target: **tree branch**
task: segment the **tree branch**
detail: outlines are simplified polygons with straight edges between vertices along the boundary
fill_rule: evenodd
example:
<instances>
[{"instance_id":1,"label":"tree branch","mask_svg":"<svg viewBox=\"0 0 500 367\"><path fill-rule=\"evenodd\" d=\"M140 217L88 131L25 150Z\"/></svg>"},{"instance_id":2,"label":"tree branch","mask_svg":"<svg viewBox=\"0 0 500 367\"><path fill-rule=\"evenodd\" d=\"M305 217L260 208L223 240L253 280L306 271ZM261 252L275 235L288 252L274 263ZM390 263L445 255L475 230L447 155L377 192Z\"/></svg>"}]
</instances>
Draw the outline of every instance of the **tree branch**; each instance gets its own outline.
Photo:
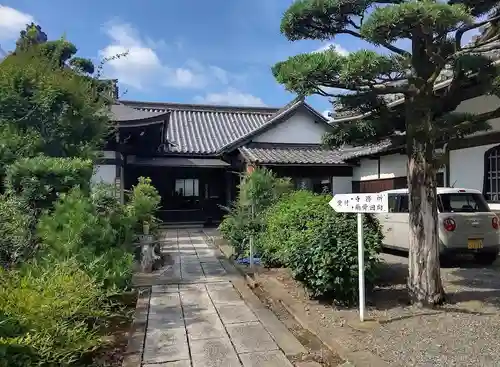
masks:
<instances>
[{"instance_id":1,"label":"tree branch","mask_svg":"<svg viewBox=\"0 0 500 367\"><path fill-rule=\"evenodd\" d=\"M500 20L500 14L481 22L466 26L461 27L456 33L455 36L455 50L457 51L461 50L461 41L464 33L471 30L481 27L497 20Z\"/></svg>"},{"instance_id":2,"label":"tree branch","mask_svg":"<svg viewBox=\"0 0 500 367\"><path fill-rule=\"evenodd\" d=\"M381 42L380 45L395 53L396 53L402 56L410 57L411 53L395 46L385 42ZM348 34L365 41L370 43L370 41L361 36L362 35L354 31L347 29L343 29L338 32L338 34Z\"/></svg>"}]
</instances>

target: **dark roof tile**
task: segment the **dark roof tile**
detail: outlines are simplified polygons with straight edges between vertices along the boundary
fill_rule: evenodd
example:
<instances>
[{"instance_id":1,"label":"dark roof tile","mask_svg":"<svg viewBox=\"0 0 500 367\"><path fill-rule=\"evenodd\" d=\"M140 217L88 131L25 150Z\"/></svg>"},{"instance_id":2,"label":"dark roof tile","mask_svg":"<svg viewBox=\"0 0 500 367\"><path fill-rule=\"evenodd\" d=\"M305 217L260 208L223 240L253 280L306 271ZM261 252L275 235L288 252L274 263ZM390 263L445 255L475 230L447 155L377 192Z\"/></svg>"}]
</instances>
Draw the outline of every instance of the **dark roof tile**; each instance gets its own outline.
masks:
<instances>
[{"instance_id":1,"label":"dark roof tile","mask_svg":"<svg viewBox=\"0 0 500 367\"><path fill-rule=\"evenodd\" d=\"M170 111L170 117L167 134L167 140L172 143L171 151L178 153L214 154L223 147L243 137L261 127L277 112L278 108L260 107L236 107L165 103L156 103L129 101L120 101L124 104L135 109L150 112L163 112Z\"/></svg>"},{"instance_id":2,"label":"dark roof tile","mask_svg":"<svg viewBox=\"0 0 500 367\"><path fill-rule=\"evenodd\" d=\"M326 149L320 145L312 145L308 146L277 144L270 146L255 144L249 146L245 146L238 149L246 160L253 163L268 164L307 164L311 165L336 164L341 165L345 164L338 150Z\"/></svg>"}]
</instances>

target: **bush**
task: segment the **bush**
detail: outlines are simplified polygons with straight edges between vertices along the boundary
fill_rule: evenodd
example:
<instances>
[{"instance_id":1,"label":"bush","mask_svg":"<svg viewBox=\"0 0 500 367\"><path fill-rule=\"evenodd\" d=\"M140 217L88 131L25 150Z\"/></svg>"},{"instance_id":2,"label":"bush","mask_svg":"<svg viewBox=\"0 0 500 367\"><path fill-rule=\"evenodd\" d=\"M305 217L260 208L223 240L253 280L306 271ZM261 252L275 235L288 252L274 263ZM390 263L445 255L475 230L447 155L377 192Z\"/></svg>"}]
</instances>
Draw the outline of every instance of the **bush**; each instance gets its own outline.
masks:
<instances>
[{"instance_id":1,"label":"bush","mask_svg":"<svg viewBox=\"0 0 500 367\"><path fill-rule=\"evenodd\" d=\"M355 215L335 212L328 204L332 196L315 194L305 191L299 191L287 196L268 209L265 216L267 222L266 229L259 237L258 242L261 247L263 261L269 265L281 264L290 268L295 278L303 283L310 291L313 297L324 297L333 298L337 303L347 305L357 301L358 293L357 230L357 220ZM378 253L381 247L383 237L379 223L374 217L365 215L364 224L365 264L366 287L370 287L375 280L378 267Z\"/></svg>"},{"instance_id":2,"label":"bush","mask_svg":"<svg viewBox=\"0 0 500 367\"><path fill-rule=\"evenodd\" d=\"M37 229L37 234L41 242L43 251L57 256L62 258L72 256L79 252L82 248L90 248L94 252L98 254L103 253L110 248L117 246L117 233L106 216L98 215L95 207L89 198L82 193L80 189L73 189L72 191L61 196L60 200L55 203L53 212L43 214L39 221Z\"/></svg>"},{"instance_id":3,"label":"bush","mask_svg":"<svg viewBox=\"0 0 500 367\"><path fill-rule=\"evenodd\" d=\"M72 259L62 263L56 263L49 267L39 264L30 264L17 271L0 271L0 321L0 366L11 367L46 366L70 366L85 354L94 350L103 343L98 335L95 320L109 316L99 287L91 277L81 270Z\"/></svg>"},{"instance_id":4,"label":"bush","mask_svg":"<svg viewBox=\"0 0 500 367\"><path fill-rule=\"evenodd\" d=\"M236 256L246 255L248 251L248 240L251 235L256 236L263 228L262 213L270 206L285 194L292 190L292 185L288 179L278 178L272 171L265 168L257 168L251 173L244 176L239 188L238 198L230 210L229 214L225 216L219 228L223 236L233 248Z\"/></svg>"},{"instance_id":5,"label":"bush","mask_svg":"<svg viewBox=\"0 0 500 367\"><path fill-rule=\"evenodd\" d=\"M126 245L131 245L134 239L134 231L132 227L135 225L135 219L130 216L125 206L121 204L116 192L116 185L104 183L99 183L91 187L91 200L98 215L108 218L112 227L117 233L117 242Z\"/></svg>"},{"instance_id":6,"label":"bush","mask_svg":"<svg viewBox=\"0 0 500 367\"><path fill-rule=\"evenodd\" d=\"M121 234L126 232L118 218L112 218L125 210L118 204L114 209L110 208L106 211L101 207L95 206L90 197L84 196L80 189L73 189L70 193L63 195L56 204L52 213L45 213L40 219L37 229L37 234L41 244L41 253L50 263L74 257L79 263L81 268L86 270L106 291L115 292L128 288L130 284L132 273L133 257L131 244L122 242ZM99 201L95 195L94 200Z\"/></svg>"},{"instance_id":7,"label":"bush","mask_svg":"<svg viewBox=\"0 0 500 367\"><path fill-rule=\"evenodd\" d=\"M36 249L35 242L32 235L35 224L35 220L30 208L16 197L9 195L0 195L0 267L5 266L9 267L22 262L30 258L35 253Z\"/></svg>"},{"instance_id":8,"label":"bush","mask_svg":"<svg viewBox=\"0 0 500 367\"><path fill-rule=\"evenodd\" d=\"M79 186L83 191L88 192L90 187L90 182L93 170L92 162L89 160L84 160L77 158L59 158L39 156L34 158L24 158L17 161L8 167L6 175L6 186L7 192L20 196L21 198L38 212L44 209L50 209L60 193L69 192L73 187Z\"/></svg>"},{"instance_id":9,"label":"bush","mask_svg":"<svg viewBox=\"0 0 500 367\"><path fill-rule=\"evenodd\" d=\"M156 229L157 221L155 216L156 212L159 208L161 197L155 187L151 183L151 178L139 177L138 184L133 187L128 199L127 210L128 214L132 219L132 227L136 233L142 233L144 224L146 223L150 225L152 231Z\"/></svg>"}]
</instances>

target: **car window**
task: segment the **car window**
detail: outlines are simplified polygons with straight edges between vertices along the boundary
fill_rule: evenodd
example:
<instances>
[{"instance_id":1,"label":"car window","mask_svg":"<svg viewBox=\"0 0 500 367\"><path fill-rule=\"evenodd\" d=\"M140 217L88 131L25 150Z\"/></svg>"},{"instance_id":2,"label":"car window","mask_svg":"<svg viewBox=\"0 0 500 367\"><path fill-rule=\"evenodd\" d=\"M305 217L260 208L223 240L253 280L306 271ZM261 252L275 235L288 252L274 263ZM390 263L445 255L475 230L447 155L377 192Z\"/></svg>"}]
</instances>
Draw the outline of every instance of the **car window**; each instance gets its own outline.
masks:
<instances>
[{"instance_id":1,"label":"car window","mask_svg":"<svg viewBox=\"0 0 500 367\"><path fill-rule=\"evenodd\" d=\"M448 194L442 194L438 195L438 208L440 212L457 213L464 212L490 212L490 208L484 198L481 194L469 193L452 193Z\"/></svg>"},{"instance_id":2,"label":"car window","mask_svg":"<svg viewBox=\"0 0 500 367\"><path fill-rule=\"evenodd\" d=\"M391 212L392 213L397 211L398 199L397 201L398 196L395 194L389 194L388 197L388 206L389 212Z\"/></svg>"},{"instance_id":3,"label":"car window","mask_svg":"<svg viewBox=\"0 0 500 367\"><path fill-rule=\"evenodd\" d=\"M409 211L409 196L405 194L404 195L400 195L400 201L399 212L402 213L408 213Z\"/></svg>"},{"instance_id":4,"label":"car window","mask_svg":"<svg viewBox=\"0 0 500 367\"><path fill-rule=\"evenodd\" d=\"M388 196L388 200L389 212L394 213L408 213L408 195L406 194L389 194Z\"/></svg>"}]
</instances>

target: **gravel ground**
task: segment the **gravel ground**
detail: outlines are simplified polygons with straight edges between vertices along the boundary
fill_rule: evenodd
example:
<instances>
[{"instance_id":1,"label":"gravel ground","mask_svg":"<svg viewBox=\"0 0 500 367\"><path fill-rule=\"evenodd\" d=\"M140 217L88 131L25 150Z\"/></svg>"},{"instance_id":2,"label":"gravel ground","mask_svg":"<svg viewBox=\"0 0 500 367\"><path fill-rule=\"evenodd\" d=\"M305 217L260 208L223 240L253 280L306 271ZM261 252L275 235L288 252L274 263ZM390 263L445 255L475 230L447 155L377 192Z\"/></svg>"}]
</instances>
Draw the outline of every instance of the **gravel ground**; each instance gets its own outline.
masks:
<instances>
[{"instance_id":1,"label":"gravel ground","mask_svg":"<svg viewBox=\"0 0 500 367\"><path fill-rule=\"evenodd\" d=\"M317 324L330 333L345 348L353 350L363 348L379 356L391 366L500 366L500 265L488 267L477 267L466 260L458 262L451 267L442 269L442 278L450 302L438 310L421 310L408 305L405 287L405 277L407 273L407 258L384 253L383 258L387 264L383 277L385 284L368 297L369 307L369 317L377 321L373 327L361 328L357 323L358 315L357 310L337 309L331 306L308 300L304 290L290 278L287 271L283 269L272 269L259 274L263 287L278 293L280 285L285 291L285 296L297 303L302 303L307 314L317 318Z\"/></svg>"}]
</instances>

